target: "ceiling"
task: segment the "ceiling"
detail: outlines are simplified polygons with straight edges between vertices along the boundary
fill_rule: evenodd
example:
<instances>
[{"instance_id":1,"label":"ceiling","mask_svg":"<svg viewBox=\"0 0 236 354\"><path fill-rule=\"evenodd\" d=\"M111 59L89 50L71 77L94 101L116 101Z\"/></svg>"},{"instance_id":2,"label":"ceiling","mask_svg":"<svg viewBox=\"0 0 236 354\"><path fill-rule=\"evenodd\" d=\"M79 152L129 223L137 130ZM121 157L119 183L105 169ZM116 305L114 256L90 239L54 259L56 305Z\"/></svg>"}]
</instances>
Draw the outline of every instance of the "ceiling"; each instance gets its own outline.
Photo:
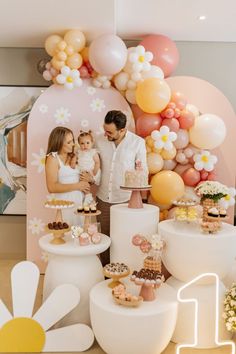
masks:
<instances>
[{"instance_id":1,"label":"ceiling","mask_svg":"<svg viewBox=\"0 0 236 354\"><path fill-rule=\"evenodd\" d=\"M82 30L89 42L103 33L115 33L124 39L139 39L148 34L155 33L164 34L177 41L209 41L236 42L236 0L230 0L42 0L38 1L32 0L0 0L0 47L43 47L45 39L50 35L56 33L63 35L67 30L76 28ZM206 20L199 21L198 17L202 15L206 16Z\"/></svg>"}]
</instances>

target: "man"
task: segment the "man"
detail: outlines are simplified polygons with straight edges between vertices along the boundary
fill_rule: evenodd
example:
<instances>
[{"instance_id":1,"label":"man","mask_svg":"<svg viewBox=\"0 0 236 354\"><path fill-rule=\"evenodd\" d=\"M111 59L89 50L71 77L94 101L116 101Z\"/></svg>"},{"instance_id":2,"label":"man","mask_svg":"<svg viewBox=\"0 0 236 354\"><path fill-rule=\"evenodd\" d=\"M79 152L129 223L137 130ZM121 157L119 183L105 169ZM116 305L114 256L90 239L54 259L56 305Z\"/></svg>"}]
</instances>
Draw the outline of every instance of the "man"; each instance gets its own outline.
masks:
<instances>
[{"instance_id":1,"label":"man","mask_svg":"<svg viewBox=\"0 0 236 354\"><path fill-rule=\"evenodd\" d=\"M110 236L110 207L115 204L127 202L129 200L131 192L122 190L119 187L124 184L124 175L126 170L134 169L136 160L140 160L143 168L147 171L146 152L145 142L142 138L127 130L126 126L127 120L125 114L120 111L114 110L107 113L104 120L104 135L98 137L96 143L101 161L101 180L97 192L98 208L102 213L99 218L102 233ZM100 255L103 265L109 263L109 250Z\"/></svg>"}]
</instances>

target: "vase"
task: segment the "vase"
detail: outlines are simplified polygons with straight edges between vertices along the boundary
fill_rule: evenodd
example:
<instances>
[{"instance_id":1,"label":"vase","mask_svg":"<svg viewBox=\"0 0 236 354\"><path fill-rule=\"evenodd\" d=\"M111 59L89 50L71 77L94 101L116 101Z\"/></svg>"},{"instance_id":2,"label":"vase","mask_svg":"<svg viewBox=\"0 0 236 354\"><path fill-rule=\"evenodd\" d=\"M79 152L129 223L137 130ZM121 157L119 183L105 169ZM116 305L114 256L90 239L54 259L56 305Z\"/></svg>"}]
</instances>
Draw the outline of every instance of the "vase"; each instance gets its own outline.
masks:
<instances>
[{"instance_id":1,"label":"vase","mask_svg":"<svg viewBox=\"0 0 236 354\"><path fill-rule=\"evenodd\" d=\"M217 217L209 216L208 214L208 210L211 208L217 208L215 209L219 210L219 202L209 198L204 198L206 199L201 200L201 204L203 208L202 220L201 225L202 230L206 233L211 233L213 234L218 232L221 228L221 223L220 218L216 216Z\"/></svg>"}]
</instances>

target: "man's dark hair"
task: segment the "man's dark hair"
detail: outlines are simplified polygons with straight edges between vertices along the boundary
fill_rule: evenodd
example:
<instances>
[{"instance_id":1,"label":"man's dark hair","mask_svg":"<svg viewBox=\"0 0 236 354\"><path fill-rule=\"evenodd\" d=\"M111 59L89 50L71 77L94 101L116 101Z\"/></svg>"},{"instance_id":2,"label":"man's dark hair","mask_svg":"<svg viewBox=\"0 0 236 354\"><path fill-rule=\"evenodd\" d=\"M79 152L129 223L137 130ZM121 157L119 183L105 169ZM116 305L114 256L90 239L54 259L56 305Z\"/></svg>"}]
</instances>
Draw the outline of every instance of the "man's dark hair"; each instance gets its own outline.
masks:
<instances>
[{"instance_id":1,"label":"man's dark hair","mask_svg":"<svg viewBox=\"0 0 236 354\"><path fill-rule=\"evenodd\" d=\"M114 123L115 127L116 125L117 130L121 130L121 129L125 128L127 120L126 115L120 111L116 110L112 110L107 113L104 120L105 124L109 124Z\"/></svg>"}]
</instances>

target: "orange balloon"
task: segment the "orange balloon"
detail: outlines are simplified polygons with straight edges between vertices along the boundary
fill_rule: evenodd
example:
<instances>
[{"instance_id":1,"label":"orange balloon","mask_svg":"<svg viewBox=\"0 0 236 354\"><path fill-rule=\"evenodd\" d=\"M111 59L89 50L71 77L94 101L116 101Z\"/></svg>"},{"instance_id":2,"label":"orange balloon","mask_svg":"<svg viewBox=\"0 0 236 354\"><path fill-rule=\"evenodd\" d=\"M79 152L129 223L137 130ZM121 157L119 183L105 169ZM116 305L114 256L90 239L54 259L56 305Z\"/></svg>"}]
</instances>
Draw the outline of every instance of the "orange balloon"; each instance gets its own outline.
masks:
<instances>
[{"instance_id":1,"label":"orange balloon","mask_svg":"<svg viewBox=\"0 0 236 354\"><path fill-rule=\"evenodd\" d=\"M86 40L84 34L79 30L70 30L65 34L64 39L67 44L67 45L71 45L74 48L75 52L80 52L85 46Z\"/></svg>"},{"instance_id":2,"label":"orange balloon","mask_svg":"<svg viewBox=\"0 0 236 354\"><path fill-rule=\"evenodd\" d=\"M161 204L168 204L166 205L172 204L174 200L181 198L184 194L185 189L183 180L182 179L178 174L172 171L161 171L153 176L151 180L151 184L152 186L151 191L151 195L155 202Z\"/></svg>"},{"instance_id":3,"label":"orange balloon","mask_svg":"<svg viewBox=\"0 0 236 354\"><path fill-rule=\"evenodd\" d=\"M162 148L161 155L164 160L172 160L176 155L176 149L173 145L173 147L171 150L167 150L163 149Z\"/></svg>"},{"instance_id":4,"label":"orange balloon","mask_svg":"<svg viewBox=\"0 0 236 354\"><path fill-rule=\"evenodd\" d=\"M150 174L154 174L160 171L163 167L164 162L162 157L161 156L161 155L151 152L147 154L147 163L148 169Z\"/></svg>"},{"instance_id":5,"label":"orange balloon","mask_svg":"<svg viewBox=\"0 0 236 354\"><path fill-rule=\"evenodd\" d=\"M69 57L68 58L66 62L66 63L69 67L71 69L78 69L82 64L82 57L79 53L75 53L73 54Z\"/></svg>"},{"instance_id":6,"label":"orange balloon","mask_svg":"<svg viewBox=\"0 0 236 354\"><path fill-rule=\"evenodd\" d=\"M82 55L83 59L85 62L89 61L89 47L84 47L84 48L81 52L80 54Z\"/></svg>"},{"instance_id":7,"label":"orange balloon","mask_svg":"<svg viewBox=\"0 0 236 354\"><path fill-rule=\"evenodd\" d=\"M62 41L62 38L58 35L52 35L48 37L45 42L45 49L47 53L51 56L54 56L56 53L56 51L58 43Z\"/></svg>"},{"instance_id":8,"label":"orange balloon","mask_svg":"<svg viewBox=\"0 0 236 354\"><path fill-rule=\"evenodd\" d=\"M145 139L146 145L150 147L150 148L154 147L154 141L151 136L147 136Z\"/></svg>"},{"instance_id":9,"label":"orange balloon","mask_svg":"<svg viewBox=\"0 0 236 354\"><path fill-rule=\"evenodd\" d=\"M158 113L162 111L166 107L170 100L171 95L171 91L168 85L164 80L156 78L148 78L143 81L139 82L135 93L137 105L145 112L150 113Z\"/></svg>"}]
</instances>

